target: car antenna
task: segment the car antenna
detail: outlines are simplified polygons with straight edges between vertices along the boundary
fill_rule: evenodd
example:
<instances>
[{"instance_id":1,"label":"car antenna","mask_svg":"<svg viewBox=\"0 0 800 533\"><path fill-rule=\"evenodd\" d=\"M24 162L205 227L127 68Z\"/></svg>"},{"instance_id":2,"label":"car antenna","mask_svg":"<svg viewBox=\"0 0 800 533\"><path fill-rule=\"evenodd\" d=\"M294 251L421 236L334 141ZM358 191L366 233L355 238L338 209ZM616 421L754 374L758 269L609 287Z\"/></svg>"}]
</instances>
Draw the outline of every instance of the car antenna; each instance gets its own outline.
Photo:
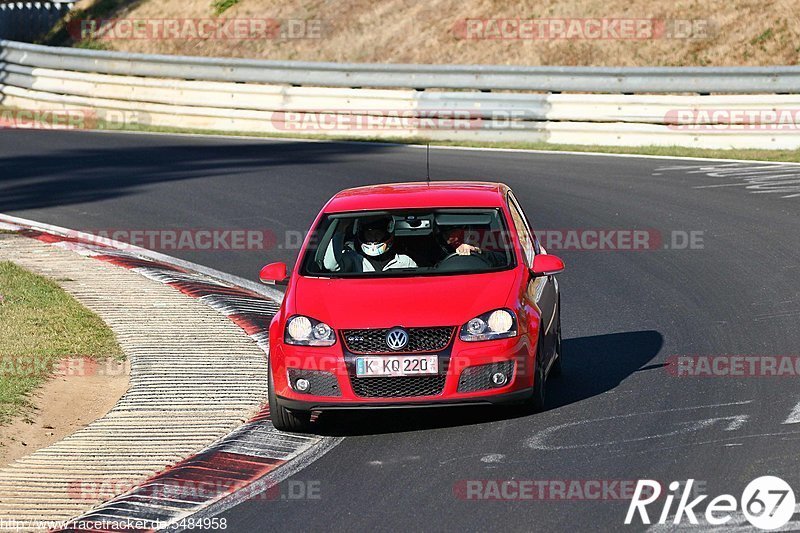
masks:
<instances>
[{"instance_id":1,"label":"car antenna","mask_svg":"<svg viewBox=\"0 0 800 533\"><path fill-rule=\"evenodd\" d=\"M426 180L429 185L430 183L430 144L426 142Z\"/></svg>"}]
</instances>

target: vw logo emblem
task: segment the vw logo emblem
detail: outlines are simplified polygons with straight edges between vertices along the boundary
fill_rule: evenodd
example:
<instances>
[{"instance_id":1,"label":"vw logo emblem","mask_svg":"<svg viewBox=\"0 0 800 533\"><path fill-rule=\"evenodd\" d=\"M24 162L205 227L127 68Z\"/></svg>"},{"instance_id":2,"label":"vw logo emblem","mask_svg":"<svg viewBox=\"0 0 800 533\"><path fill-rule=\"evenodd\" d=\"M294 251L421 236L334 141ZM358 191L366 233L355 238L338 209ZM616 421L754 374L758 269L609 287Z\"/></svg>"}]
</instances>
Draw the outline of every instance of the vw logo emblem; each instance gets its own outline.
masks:
<instances>
[{"instance_id":1,"label":"vw logo emblem","mask_svg":"<svg viewBox=\"0 0 800 533\"><path fill-rule=\"evenodd\" d=\"M402 328L393 328L386 334L386 342L389 348L396 351L401 350L407 346L409 341L409 334Z\"/></svg>"}]
</instances>

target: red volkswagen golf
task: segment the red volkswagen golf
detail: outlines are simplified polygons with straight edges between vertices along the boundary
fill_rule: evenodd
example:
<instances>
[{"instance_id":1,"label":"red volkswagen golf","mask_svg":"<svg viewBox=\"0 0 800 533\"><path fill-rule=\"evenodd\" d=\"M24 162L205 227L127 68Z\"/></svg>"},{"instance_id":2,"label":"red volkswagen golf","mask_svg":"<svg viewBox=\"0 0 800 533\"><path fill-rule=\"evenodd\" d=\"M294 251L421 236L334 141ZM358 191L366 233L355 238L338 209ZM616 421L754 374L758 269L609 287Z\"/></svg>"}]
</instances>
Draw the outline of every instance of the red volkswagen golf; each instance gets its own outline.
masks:
<instances>
[{"instance_id":1,"label":"red volkswagen golf","mask_svg":"<svg viewBox=\"0 0 800 533\"><path fill-rule=\"evenodd\" d=\"M269 401L273 424L281 430L307 431L313 410L463 404L525 403L535 411L543 408L546 377L561 371L560 292L554 274L563 271L563 262L542 248L512 191L505 184L470 182L421 182L360 187L339 192L323 207L304 243L294 270L288 274L284 262L264 266L260 278L265 283L287 283L285 298L270 327Z\"/></svg>"}]
</instances>

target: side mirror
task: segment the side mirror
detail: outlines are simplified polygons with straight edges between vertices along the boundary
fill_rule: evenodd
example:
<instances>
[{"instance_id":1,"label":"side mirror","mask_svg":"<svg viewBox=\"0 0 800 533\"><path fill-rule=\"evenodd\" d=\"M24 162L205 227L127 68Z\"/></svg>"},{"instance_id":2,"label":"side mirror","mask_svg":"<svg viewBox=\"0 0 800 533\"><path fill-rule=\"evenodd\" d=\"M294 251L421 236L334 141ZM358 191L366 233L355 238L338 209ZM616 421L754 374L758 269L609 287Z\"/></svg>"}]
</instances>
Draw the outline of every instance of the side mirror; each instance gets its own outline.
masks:
<instances>
[{"instance_id":1,"label":"side mirror","mask_svg":"<svg viewBox=\"0 0 800 533\"><path fill-rule=\"evenodd\" d=\"M534 257L533 266L531 270L534 276L553 275L562 272L565 267L563 260L554 255L540 254Z\"/></svg>"},{"instance_id":2,"label":"side mirror","mask_svg":"<svg viewBox=\"0 0 800 533\"><path fill-rule=\"evenodd\" d=\"M265 266L261 269L259 277L261 282L267 284L275 284L283 282L287 279L287 267L286 263L280 262L272 263Z\"/></svg>"}]
</instances>

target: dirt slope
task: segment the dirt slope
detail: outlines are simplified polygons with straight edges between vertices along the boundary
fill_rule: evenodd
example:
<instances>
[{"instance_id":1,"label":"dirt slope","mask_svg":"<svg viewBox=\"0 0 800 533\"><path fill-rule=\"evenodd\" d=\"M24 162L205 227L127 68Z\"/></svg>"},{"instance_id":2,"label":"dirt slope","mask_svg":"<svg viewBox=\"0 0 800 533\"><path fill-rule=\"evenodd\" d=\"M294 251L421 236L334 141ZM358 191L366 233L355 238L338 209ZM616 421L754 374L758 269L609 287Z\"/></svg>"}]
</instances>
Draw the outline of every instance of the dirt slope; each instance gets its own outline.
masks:
<instances>
[{"instance_id":1,"label":"dirt slope","mask_svg":"<svg viewBox=\"0 0 800 533\"><path fill-rule=\"evenodd\" d=\"M542 0L538 1L458 0L217 0L232 5L220 16L230 18L266 18L278 20L285 28L294 23L298 35L308 28L312 34L320 23L320 38L193 39L172 39L156 38L107 40L90 46L140 52L321 61L387 62L540 65L760 65L797 64L800 50L800 0L680 0L656 2L641 0ZM107 16L140 19L192 19L212 17L215 11L210 0L84 0L83 5L95 5L91 17ZM571 39L547 22L551 37L518 39L514 30L498 31L498 25L483 19L510 19L515 24L521 19L570 19ZM655 19L653 38L638 34L633 38L618 38L612 27L620 20ZM580 37L602 23L613 25L600 39ZM464 19L477 19L466 38Z\"/></svg>"}]
</instances>

